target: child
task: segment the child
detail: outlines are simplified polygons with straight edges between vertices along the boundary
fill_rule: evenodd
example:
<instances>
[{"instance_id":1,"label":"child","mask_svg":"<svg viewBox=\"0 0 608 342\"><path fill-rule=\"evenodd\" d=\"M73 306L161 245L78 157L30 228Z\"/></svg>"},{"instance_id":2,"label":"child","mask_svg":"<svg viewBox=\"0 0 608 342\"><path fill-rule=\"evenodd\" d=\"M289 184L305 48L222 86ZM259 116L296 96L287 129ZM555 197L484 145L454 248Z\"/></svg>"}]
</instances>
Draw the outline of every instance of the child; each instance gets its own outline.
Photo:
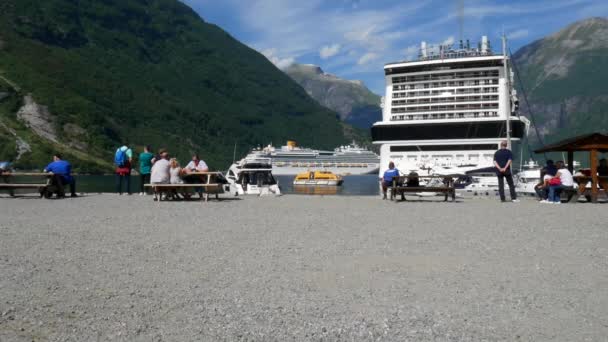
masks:
<instances>
[{"instance_id":1,"label":"child","mask_svg":"<svg viewBox=\"0 0 608 342\"><path fill-rule=\"evenodd\" d=\"M179 164L179 163L176 158L171 158L170 161L170 167L169 171L170 175L170 183L173 184L182 184L183 182L181 178L182 169ZM171 197L174 199L180 199L180 197L177 192L177 190L173 190L172 194L171 192Z\"/></svg>"}]
</instances>

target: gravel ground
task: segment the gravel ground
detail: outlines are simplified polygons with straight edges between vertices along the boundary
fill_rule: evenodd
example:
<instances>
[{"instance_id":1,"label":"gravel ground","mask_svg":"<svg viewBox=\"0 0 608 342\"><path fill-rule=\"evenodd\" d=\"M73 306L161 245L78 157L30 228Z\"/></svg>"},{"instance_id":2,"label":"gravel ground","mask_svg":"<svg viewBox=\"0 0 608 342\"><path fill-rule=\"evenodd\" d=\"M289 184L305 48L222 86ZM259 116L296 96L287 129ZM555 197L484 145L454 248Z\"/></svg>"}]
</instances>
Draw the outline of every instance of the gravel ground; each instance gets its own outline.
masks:
<instances>
[{"instance_id":1,"label":"gravel ground","mask_svg":"<svg viewBox=\"0 0 608 342\"><path fill-rule=\"evenodd\" d=\"M606 341L608 330L608 209L607 204L542 205L532 201L503 204L487 199L462 200L456 203L428 202L393 203L373 197L323 197L291 196L241 199L216 202L152 202L151 197L104 195L62 200L43 200L35 198L0 199L0 341L438 341Z\"/></svg>"}]
</instances>

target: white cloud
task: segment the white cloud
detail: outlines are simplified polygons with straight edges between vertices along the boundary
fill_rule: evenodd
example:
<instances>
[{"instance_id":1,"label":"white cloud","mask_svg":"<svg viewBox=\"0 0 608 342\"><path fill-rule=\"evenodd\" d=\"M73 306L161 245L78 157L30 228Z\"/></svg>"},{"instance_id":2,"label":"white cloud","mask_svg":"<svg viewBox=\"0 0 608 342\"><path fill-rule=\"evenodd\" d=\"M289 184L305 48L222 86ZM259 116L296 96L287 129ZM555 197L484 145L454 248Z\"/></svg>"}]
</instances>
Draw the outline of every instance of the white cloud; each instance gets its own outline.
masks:
<instances>
[{"instance_id":1,"label":"white cloud","mask_svg":"<svg viewBox=\"0 0 608 342\"><path fill-rule=\"evenodd\" d=\"M403 50L402 54L404 55L407 60L409 60L413 59L417 57L420 51L420 49L419 45L410 45L404 50Z\"/></svg>"},{"instance_id":2,"label":"white cloud","mask_svg":"<svg viewBox=\"0 0 608 342\"><path fill-rule=\"evenodd\" d=\"M529 33L529 30L525 29L518 29L520 30L516 30L507 34L508 39L513 40L515 40L528 37Z\"/></svg>"},{"instance_id":3,"label":"white cloud","mask_svg":"<svg viewBox=\"0 0 608 342\"><path fill-rule=\"evenodd\" d=\"M328 46L324 46L320 49L319 54L320 58L325 59L327 59L334 56L340 52L341 46L340 44L335 44Z\"/></svg>"},{"instance_id":4,"label":"white cloud","mask_svg":"<svg viewBox=\"0 0 608 342\"><path fill-rule=\"evenodd\" d=\"M451 36L449 37L442 42L441 45L450 45L454 44L455 39L453 38L455 37Z\"/></svg>"},{"instance_id":5,"label":"white cloud","mask_svg":"<svg viewBox=\"0 0 608 342\"><path fill-rule=\"evenodd\" d=\"M359 65L363 65L368 63L378 58L379 56L379 55L373 52L368 52L366 53L358 59L357 64Z\"/></svg>"},{"instance_id":6,"label":"white cloud","mask_svg":"<svg viewBox=\"0 0 608 342\"><path fill-rule=\"evenodd\" d=\"M278 68L282 70L287 68L293 64L295 63L295 58L291 57L282 58L277 56L277 49L273 48L272 48L261 51L261 53L269 60Z\"/></svg>"},{"instance_id":7,"label":"white cloud","mask_svg":"<svg viewBox=\"0 0 608 342\"><path fill-rule=\"evenodd\" d=\"M221 0L181 0L190 4L197 4L196 8L204 19L219 24L245 43L263 53L278 67L283 68L295 62L323 64L324 69L345 78L362 78L371 85L377 77L382 82L382 65L387 62L416 57L420 40L429 41L429 46L439 43L453 43L458 37L458 13L455 3L442 0L420 0L416 1L388 0L375 1L347 0L330 1L326 0ZM463 39L475 39L487 34L492 42L496 42L504 29L517 46L532 38L537 38L554 30L561 24L581 17L584 9L586 14L607 15L608 6L598 0L549 0L519 1L516 6L508 2L496 0L465 0ZM548 24L539 24L543 20ZM442 42L444 37L451 37Z\"/></svg>"}]
</instances>

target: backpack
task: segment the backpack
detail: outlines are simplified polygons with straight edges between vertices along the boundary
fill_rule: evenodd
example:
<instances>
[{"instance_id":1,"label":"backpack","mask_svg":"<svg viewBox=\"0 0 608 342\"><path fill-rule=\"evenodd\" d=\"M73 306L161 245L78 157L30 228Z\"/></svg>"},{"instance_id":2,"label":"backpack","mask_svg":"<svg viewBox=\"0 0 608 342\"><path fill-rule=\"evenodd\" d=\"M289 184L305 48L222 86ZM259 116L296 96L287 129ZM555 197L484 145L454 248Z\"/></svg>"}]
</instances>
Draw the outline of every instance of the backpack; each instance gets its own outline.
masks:
<instances>
[{"instance_id":1,"label":"backpack","mask_svg":"<svg viewBox=\"0 0 608 342\"><path fill-rule=\"evenodd\" d=\"M126 163L127 159L126 150L124 152L120 147L116 152L114 159L114 162L116 166L120 167L124 167Z\"/></svg>"}]
</instances>

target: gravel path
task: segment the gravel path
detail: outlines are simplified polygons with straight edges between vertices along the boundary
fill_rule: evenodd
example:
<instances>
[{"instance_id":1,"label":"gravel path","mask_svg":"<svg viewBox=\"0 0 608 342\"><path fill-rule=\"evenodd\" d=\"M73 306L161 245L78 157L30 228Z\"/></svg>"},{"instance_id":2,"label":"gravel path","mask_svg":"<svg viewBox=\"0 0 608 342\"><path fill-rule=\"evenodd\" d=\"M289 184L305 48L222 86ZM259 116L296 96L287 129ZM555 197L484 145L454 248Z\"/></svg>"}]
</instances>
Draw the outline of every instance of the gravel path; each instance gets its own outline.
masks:
<instances>
[{"instance_id":1,"label":"gravel path","mask_svg":"<svg viewBox=\"0 0 608 342\"><path fill-rule=\"evenodd\" d=\"M504 205L488 199L465 200L458 203L424 202L392 203L373 197L324 197L286 196L211 202L154 203L150 197L105 195L91 195L84 198L55 200L0 198L0 341L443 341L605 341L608 334L608 212L607 204L542 205L532 201Z\"/></svg>"}]
</instances>

